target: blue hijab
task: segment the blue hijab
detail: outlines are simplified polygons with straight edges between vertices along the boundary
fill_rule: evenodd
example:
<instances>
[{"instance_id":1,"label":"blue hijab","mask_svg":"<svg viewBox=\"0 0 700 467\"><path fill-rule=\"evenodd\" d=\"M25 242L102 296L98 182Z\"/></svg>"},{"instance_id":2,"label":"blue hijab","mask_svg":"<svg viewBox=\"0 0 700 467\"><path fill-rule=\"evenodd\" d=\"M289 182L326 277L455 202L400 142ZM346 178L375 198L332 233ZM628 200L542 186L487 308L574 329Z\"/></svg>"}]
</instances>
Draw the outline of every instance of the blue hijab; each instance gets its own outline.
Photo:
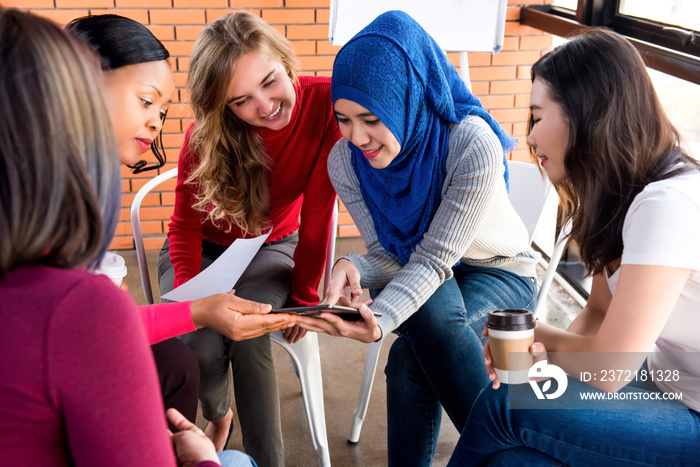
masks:
<instances>
[{"instance_id":1,"label":"blue hijab","mask_svg":"<svg viewBox=\"0 0 700 467\"><path fill-rule=\"evenodd\" d=\"M399 155L385 169L374 169L356 146L348 142L352 155L352 165L358 179L363 198L371 214L379 241L386 250L397 255L404 265L428 228L441 200L441 191L445 180L450 123L458 124L469 114L483 118L497 135L504 149L505 179L508 186L508 173L505 153L514 147L514 141L485 110L478 99L471 94L455 69L433 39L417 22L402 11L389 11L379 16L350 40L337 54L332 73L332 101L347 99L362 106L374 114L390 130L401 146Z\"/></svg>"}]
</instances>

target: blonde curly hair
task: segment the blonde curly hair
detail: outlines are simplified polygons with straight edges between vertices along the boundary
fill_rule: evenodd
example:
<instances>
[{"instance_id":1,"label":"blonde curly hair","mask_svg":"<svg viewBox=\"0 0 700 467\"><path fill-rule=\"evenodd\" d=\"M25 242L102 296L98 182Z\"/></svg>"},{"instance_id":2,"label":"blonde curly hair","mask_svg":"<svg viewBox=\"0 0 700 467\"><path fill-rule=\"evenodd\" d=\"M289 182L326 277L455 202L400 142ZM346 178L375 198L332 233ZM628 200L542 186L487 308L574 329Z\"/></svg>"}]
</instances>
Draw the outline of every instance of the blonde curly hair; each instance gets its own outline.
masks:
<instances>
[{"instance_id":1,"label":"blonde curly hair","mask_svg":"<svg viewBox=\"0 0 700 467\"><path fill-rule=\"evenodd\" d=\"M227 91L239 59L247 53L259 53L279 61L285 68L290 79L296 83L297 60L291 44L278 32L259 17L247 12L236 12L218 19L205 28L196 41L189 65L188 82L196 122L189 141L189 149L199 154L200 162L185 183L198 183L199 193L194 208L205 213L209 204L214 207L206 214L214 225L226 224L229 232L234 225L247 234L258 235L268 226L270 161L262 140L250 125L236 117L226 104Z\"/></svg>"}]
</instances>

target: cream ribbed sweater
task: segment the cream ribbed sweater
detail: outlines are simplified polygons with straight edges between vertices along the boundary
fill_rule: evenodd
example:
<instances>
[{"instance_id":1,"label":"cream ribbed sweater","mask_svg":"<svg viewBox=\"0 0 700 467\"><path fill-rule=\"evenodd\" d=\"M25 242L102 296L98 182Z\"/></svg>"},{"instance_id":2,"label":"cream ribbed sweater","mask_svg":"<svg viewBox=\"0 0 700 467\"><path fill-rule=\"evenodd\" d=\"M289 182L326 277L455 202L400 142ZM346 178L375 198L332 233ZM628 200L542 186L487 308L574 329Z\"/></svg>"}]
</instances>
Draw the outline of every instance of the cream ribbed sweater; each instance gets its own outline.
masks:
<instances>
[{"instance_id":1,"label":"cream ribbed sweater","mask_svg":"<svg viewBox=\"0 0 700 467\"><path fill-rule=\"evenodd\" d=\"M407 264L403 266L396 256L386 251L378 241L370 213L362 197L358 181L351 164L351 154L346 139L341 139L332 149L328 161L329 174L336 191L351 215L364 240L367 250L366 255L352 254L345 257L357 267L361 276L361 286L369 289L384 288L371 305L371 310L383 313L378 322L385 336L416 312L444 281L452 277L452 267L460 260L467 265L498 268L529 277L535 277L536 255L528 244L528 235L525 227L510 203L503 179L503 155L501 146L495 134L481 118L469 115L464 121L454 127L450 136L445 178L441 203L421 243L417 245Z\"/></svg>"}]
</instances>

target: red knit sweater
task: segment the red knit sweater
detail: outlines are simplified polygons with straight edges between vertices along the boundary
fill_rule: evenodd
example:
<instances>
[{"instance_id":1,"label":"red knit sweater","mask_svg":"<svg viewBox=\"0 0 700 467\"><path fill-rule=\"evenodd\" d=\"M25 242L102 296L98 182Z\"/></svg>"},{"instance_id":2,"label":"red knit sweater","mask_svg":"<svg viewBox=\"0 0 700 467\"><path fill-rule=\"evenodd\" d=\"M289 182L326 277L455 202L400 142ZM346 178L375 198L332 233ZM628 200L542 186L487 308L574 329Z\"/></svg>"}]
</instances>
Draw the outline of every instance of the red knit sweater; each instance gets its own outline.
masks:
<instances>
[{"instance_id":1,"label":"red knit sweater","mask_svg":"<svg viewBox=\"0 0 700 467\"><path fill-rule=\"evenodd\" d=\"M302 304L315 304L319 300L317 291L323 269L335 193L328 176L326 165L329 151L341 136L335 120L330 99L330 77L301 76L295 88L296 100L290 123L280 131L257 128L273 164L270 182L270 222L274 227L266 242L277 241L299 229L299 242L294 255L295 265L292 274L292 300ZM200 158L188 148L192 125L188 130L180 155L174 212L169 225L169 239L171 260L175 269L175 288L199 273L201 268L202 239L228 247L236 238L246 238L236 226L228 233L225 228L218 228L206 219L205 213L194 210L196 184L184 184Z\"/></svg>"}]
</instances>

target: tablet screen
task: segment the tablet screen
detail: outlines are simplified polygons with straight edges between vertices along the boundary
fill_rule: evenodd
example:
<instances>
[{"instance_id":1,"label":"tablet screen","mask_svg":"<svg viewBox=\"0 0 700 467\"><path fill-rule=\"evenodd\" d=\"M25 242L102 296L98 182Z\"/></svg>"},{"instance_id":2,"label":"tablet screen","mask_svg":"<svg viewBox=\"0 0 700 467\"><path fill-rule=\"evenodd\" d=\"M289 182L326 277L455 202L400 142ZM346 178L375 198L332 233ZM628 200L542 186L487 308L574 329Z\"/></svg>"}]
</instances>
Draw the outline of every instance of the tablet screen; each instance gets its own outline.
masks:
<instances>
[{"instance_id":1,"label":"tablet screen","mask_svg":"<svg viewBox=\"0 0 700 467\"><path fill-rule=\"evenodd\" d=\"M294 307L277 309L273 309L270 313L294 313L305 316L317 316L322 312L332 313L337 315L343 319L348 321L352 321L362 319L358 309L340 305L321 305ZM381 313L373 312L374 316L377 317L381 316Z\"/></svg>"}]
</instances>

